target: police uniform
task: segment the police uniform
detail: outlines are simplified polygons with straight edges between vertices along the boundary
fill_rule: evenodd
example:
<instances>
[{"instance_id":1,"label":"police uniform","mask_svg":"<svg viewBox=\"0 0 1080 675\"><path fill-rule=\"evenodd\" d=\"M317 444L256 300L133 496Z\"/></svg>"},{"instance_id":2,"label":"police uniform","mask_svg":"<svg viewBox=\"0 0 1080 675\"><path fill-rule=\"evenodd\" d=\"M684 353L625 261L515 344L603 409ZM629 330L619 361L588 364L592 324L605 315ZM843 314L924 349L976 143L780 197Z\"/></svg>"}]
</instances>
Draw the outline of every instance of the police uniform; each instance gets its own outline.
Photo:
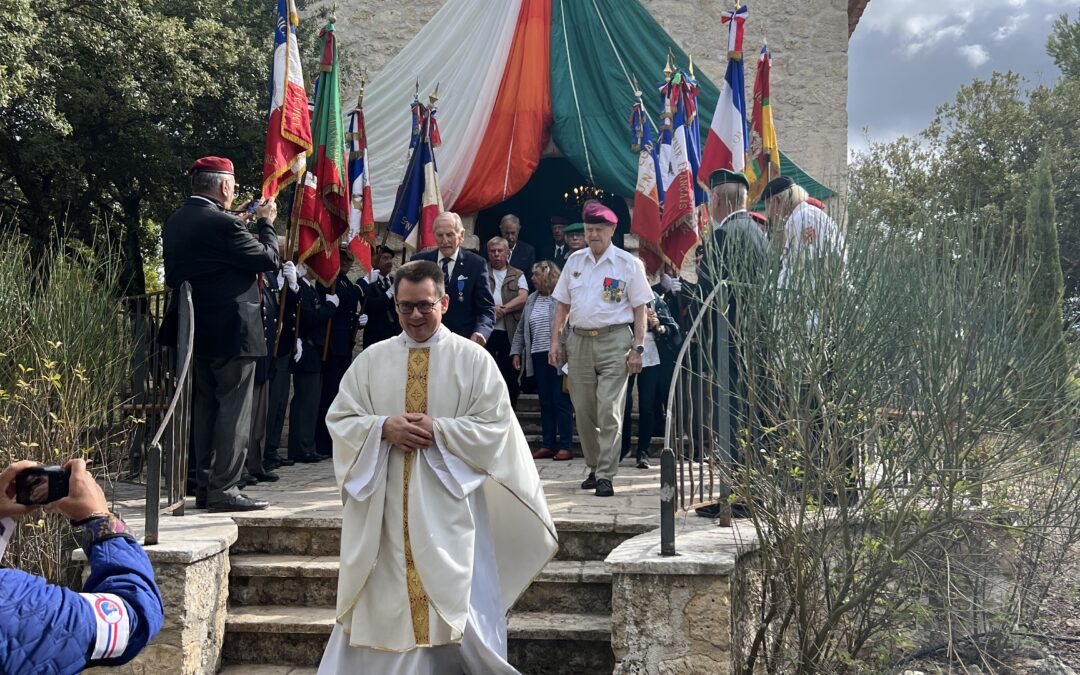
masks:
<instances>
[{"instance_id":1,"label":"police uniform","mask_svg":"<svg viewBox=\"0 0 1080 675\"><path fill-rule=\"evenodd\" d=\"M633 334L634 308L647 304L653 297L642 263L633 255L610 243L598 261L588 247L570 255L553 293L556 300L570 307L567 346L569 391L577 417L578 429L587 464L595 475L595 481L611 481L617 472L621 443L622 420L628 373L627 358L635 347ZM604 207L599 207L605 214L599 217L614 219L614 214Z\"/></svg>"}]
</instances>

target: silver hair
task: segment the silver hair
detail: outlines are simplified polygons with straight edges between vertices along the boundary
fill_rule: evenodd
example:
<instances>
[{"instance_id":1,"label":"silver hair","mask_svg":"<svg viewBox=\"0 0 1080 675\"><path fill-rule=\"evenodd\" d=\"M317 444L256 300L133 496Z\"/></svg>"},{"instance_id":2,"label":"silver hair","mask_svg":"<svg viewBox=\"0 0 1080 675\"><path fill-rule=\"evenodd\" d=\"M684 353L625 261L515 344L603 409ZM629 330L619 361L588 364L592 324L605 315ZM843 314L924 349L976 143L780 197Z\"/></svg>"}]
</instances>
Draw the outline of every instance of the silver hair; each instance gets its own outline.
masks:
<instances>
[{"instance_id":1,"label":"silver hair","mask_svg":"<svg viewBox=\"0 0 1080 675\"><path fill-rule=\"evenodd\" d=\"M712 190L713 196L720 204L729 204L738 207L745 206L748 196L748 188L740 183L725 183L715 186Z\"/></svg>"},{"instance_id":2,"label":"silver hair","mask_svg":"<svg viewBox=\"0 0 1080 675\"><path fill-rule=\"evenodd\" d=\"M507 214L500 219L499 227L501 231L504 224L516 226L520 231L520 219L516 215L512 214Z\"/></svg>"},{"instance_id":3,"label":"silver hair","mask_svg":"<svg viewBox=\"0 0 1080 675\"><path fill-rule=\"evenodd\" d=\"M433 229L436 222L442 219L449 220L453 224L455 232L464 233L464 226L460 217L457 213L449 211L446 211L439 213L432 225Z\"/></svg>"},{"instance_id":4,"label":"silver hair","mask_svg":"<svg viewBox=\"0 0 1080 675\"><path fill-rule=\"evenodd\" d=\"M232 176L231 174L215 172L198 171L191 175L191 190L193 194L209 194L216 195L221 185Z\"/></svg>"},{"instance_id":5,"label":"silver hair","mask_svg":"<svg viewBox=\"0 0 1080 675\"><path fill-rule=\"evenodd\" d=\"M495 236L488 240L487 244L487 248L490 248L493 244L502 246L508 250L509 249L509 245L508 241L504 238L499 236Z\"/></svg>"}]
</instances>

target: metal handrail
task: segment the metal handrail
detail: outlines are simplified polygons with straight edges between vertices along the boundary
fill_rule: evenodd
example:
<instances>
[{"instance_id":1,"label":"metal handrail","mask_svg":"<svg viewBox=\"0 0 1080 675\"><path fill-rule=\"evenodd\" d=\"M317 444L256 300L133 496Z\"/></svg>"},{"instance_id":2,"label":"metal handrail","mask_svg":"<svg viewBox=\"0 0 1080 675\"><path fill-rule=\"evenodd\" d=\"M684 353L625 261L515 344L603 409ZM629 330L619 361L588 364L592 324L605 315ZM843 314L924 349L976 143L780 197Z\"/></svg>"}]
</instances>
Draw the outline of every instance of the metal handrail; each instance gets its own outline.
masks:
<instances>
[{"instance_id":1,"label":"metal handrail","mask_svg":"<svg viewBox=\"0 0 1080 675\"><path fill-rule=\"evenodd\" d=\"M693 370L683 368L692 348L692 343L701 330L706 317L714 307L717 298L723 290L723 298L727 297L727 281L720 281L696 309L696 314L685 335L674 365L674 373L666 401L664 439L664 444L661 456L660 489L661 505L661 556L675 556L675 518L681 498L681 493L676 474L676 462L682 463L684 458L676 457L673 440L677 419L684 414L678 400L682 375ZM726 400L730 393L726 389L718 394L726 401L721 409L725 412L719 421L727 427ZM706 453L702 446L700 453L703 465L698 476L703 479L704 463L707 456L711 458L711 453ZM726 320L717 322L726 342L728 330ZM694 478L692 464L689 469L692 493ZM703 434L699 434L700 445L704 446ZM699 349L707 346L699 342ZM726 375L726 369L717 368ZM726 429L722 438L728 438ZM677 408L680 415L674 414Z\"/></svg>"},{"instance_id":2,"label":"metal handrail","mask_svg":"<svg viewBox=\"0 0 1080 675\"><path fill-rule=\"evenodd\" d=\"M180 372L170 403L149 445L147 463L147 490L145 508L145 545L157 545L159 538L159 513L170 513L183 516L184 502L184 490L178 486L186 479L186 448L177 449L177 443L171 443L169 463L166 468L166 480L169 503L161 507L160 500L162 453L161 441L166 429L172 427L173 418L178 406L183 410L189 408L191 387L190 376L193 352L194 331L193 306L191 287L187 281L179 289L177 349ZM180 433L181 438L186 438L186 433Z\"/></svg>"}]
</instances>

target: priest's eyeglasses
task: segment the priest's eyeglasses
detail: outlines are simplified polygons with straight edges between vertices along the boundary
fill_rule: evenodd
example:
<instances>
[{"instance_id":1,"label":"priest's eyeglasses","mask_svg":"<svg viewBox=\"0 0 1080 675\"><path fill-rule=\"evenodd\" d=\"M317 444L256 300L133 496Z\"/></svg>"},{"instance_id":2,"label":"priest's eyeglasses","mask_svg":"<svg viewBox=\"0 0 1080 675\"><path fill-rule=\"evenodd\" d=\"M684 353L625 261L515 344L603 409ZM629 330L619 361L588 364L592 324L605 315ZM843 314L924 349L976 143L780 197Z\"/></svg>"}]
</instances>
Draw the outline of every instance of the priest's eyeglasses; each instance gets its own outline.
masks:
<instances>
[{"instance_id":1,"label":"priest's eyeglasses","mask_svg":"<svg viewBox=\"0 0 1080 675\"><path fill-rule=\"evenodd\" d=\"M396 308L398 313L407 316L412 314L414 310L418 310L421 314L426 315L430 314L438 303L428 302L429 301L419 302L411 302L403 301L396 303Z\"/></svg>"}]
</instances>

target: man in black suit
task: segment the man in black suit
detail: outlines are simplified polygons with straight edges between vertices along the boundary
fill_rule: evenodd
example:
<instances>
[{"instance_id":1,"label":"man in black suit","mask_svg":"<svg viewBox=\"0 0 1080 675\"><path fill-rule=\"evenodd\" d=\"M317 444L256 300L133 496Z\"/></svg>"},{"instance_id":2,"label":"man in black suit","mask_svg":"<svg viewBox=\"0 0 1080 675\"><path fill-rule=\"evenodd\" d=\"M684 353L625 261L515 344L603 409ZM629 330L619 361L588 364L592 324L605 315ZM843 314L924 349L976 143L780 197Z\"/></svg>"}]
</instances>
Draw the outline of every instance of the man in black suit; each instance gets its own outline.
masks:
<instances>
[{"instance_id":1,"label":"man in black suit","mask_svg":"<svg viewBox=\"0 0 1080 675\"><path fill-rule=\"evenodd\" d=\"M273 199L256 207L258 236L249 233L243 220L227 212L235 196L235 182L231 160L209 156L195 162L189 171L192 194L165 222L162 238L166 285L177 290L184 281L191 283L194 312L193 381L194 448L197 486L195 504L218 512L263 509L268 503L241 495L239 488L250 433L255 360L266 353L258 274L278 269L277 235L272 224L278 212ZM178 295L174 295L163 330L163 342L175 344Z\"/></svg>"},{"instance_id":2,"label":"man in black suit","mask_svg":"<svg viewBox=\"0 0 1080 675\"><path fill-rule=\"evenodd\" d=\"M363 313L369 318L363 329L362 345L365 349L375 343L400 334L401 330L393 300L393 277L391 273L393 265L394 252L387 246L381 245L376 248L373 264L374 269L367 277L361 280L359 284L363 294Z\"/></svg>"},{"instance_id":3,"label":"man in black suit","mask_svg":"<svg viewBox=\"0 0 1080 675\"><path fill-rule=\"evenodd\" d=\"M521 227L519 218L513 214L508 214L501 219L499 227L501 235L507 242L509 248L507 264L523 272L526 278L529 293L535 290L531 279L532 268L536 260L536 252L533 246L525 242L519 240L519 236Z\"/></svg>"},{"instance_id":4,"label":"man in black suit","mask_svg":"<svg viewBox=\"0 0 1080 675\"><path fill-rule=\"evenodd\" d=\"M492 332L495 321L495 306L488 284L487 266L484 258L460 248L465 236L464 227L458 213L444 212L437 216L433 224L433 229L438 249L415 254L411 260L426 260L434 262L443 270L446 281L446 292L450 299L449 308L443 316L443 322L450 330L479 344L485 345Z\"/></svg>"},{"instance_id":5,"label":"man in black suit","mask_svg":"<svg viewBox=\"0 0 1080 675\"><path fill-rule=\"evenodd\" d=\"M342 268L339 272L334 290L339 299L339 305L329 324L329 346L322 364L321 393L316 421L315 450L322 457L332 457L333 444L326 425L325 418L331 404L336 397L343 377L352 362L356 333L362 322L368 321L365 315L362 320L358 313L363 297L361 289L348 278L348 249L343 247L341 251ZM328 291L320 285L318 290L324 299Z\"/></svg>"},{"instance_id":6,"label":"man in black suit","mask_svg":"<svg viewBox=\"0 0 1080 675\"><path fill-rule=\"evenodd\" d=\"M552 242L543 250L541 259L550 260L554 262L561 270L565 265L566 260L572 251L569 247L564 230L569 223L565 218L555 216L550 219L551 227Z\"/></svg>"},{"instance_id":7,"label":"man in black suit","mask_svg":"<svg viewBox=\"0 0 1080 675\"><path fill-rule=\"evenodd\" d=\"M269 372L267 426L263 451L263 467L272 470L282 466L292 466L294 461L280 456L278 452L287 412L291 381L290 363L295 349L295 319L299 287L296 267L292 261L286 261L283 265L281 271L274 279L274 288L277 289L274 316L276 333L269 342L269 349L274 352L270 364ZM279 331L276 326L279 315L282 319ZM284 257L282 246L278 252ZM279 303L285 303L283 310Z\"/></svg>"},{"instance_id":8,"label":"man in black suit","mask_svg":"<svg viewBox=\"0 0 1080 675\"><path fill-rule=\"evenodd\" d=\"M315 442L323 369L322 356L326 342L327 322L335 319L340 302L338 295L329 293L321 286L316 290L317 283L309 270L302 264L297 266L301 279L299 283L296 350L290 367L293 375L293 394L289 411L288 457L296 462L305 463L319 462L322 458L315 450Z\"/></svg>"}]
</instances>

